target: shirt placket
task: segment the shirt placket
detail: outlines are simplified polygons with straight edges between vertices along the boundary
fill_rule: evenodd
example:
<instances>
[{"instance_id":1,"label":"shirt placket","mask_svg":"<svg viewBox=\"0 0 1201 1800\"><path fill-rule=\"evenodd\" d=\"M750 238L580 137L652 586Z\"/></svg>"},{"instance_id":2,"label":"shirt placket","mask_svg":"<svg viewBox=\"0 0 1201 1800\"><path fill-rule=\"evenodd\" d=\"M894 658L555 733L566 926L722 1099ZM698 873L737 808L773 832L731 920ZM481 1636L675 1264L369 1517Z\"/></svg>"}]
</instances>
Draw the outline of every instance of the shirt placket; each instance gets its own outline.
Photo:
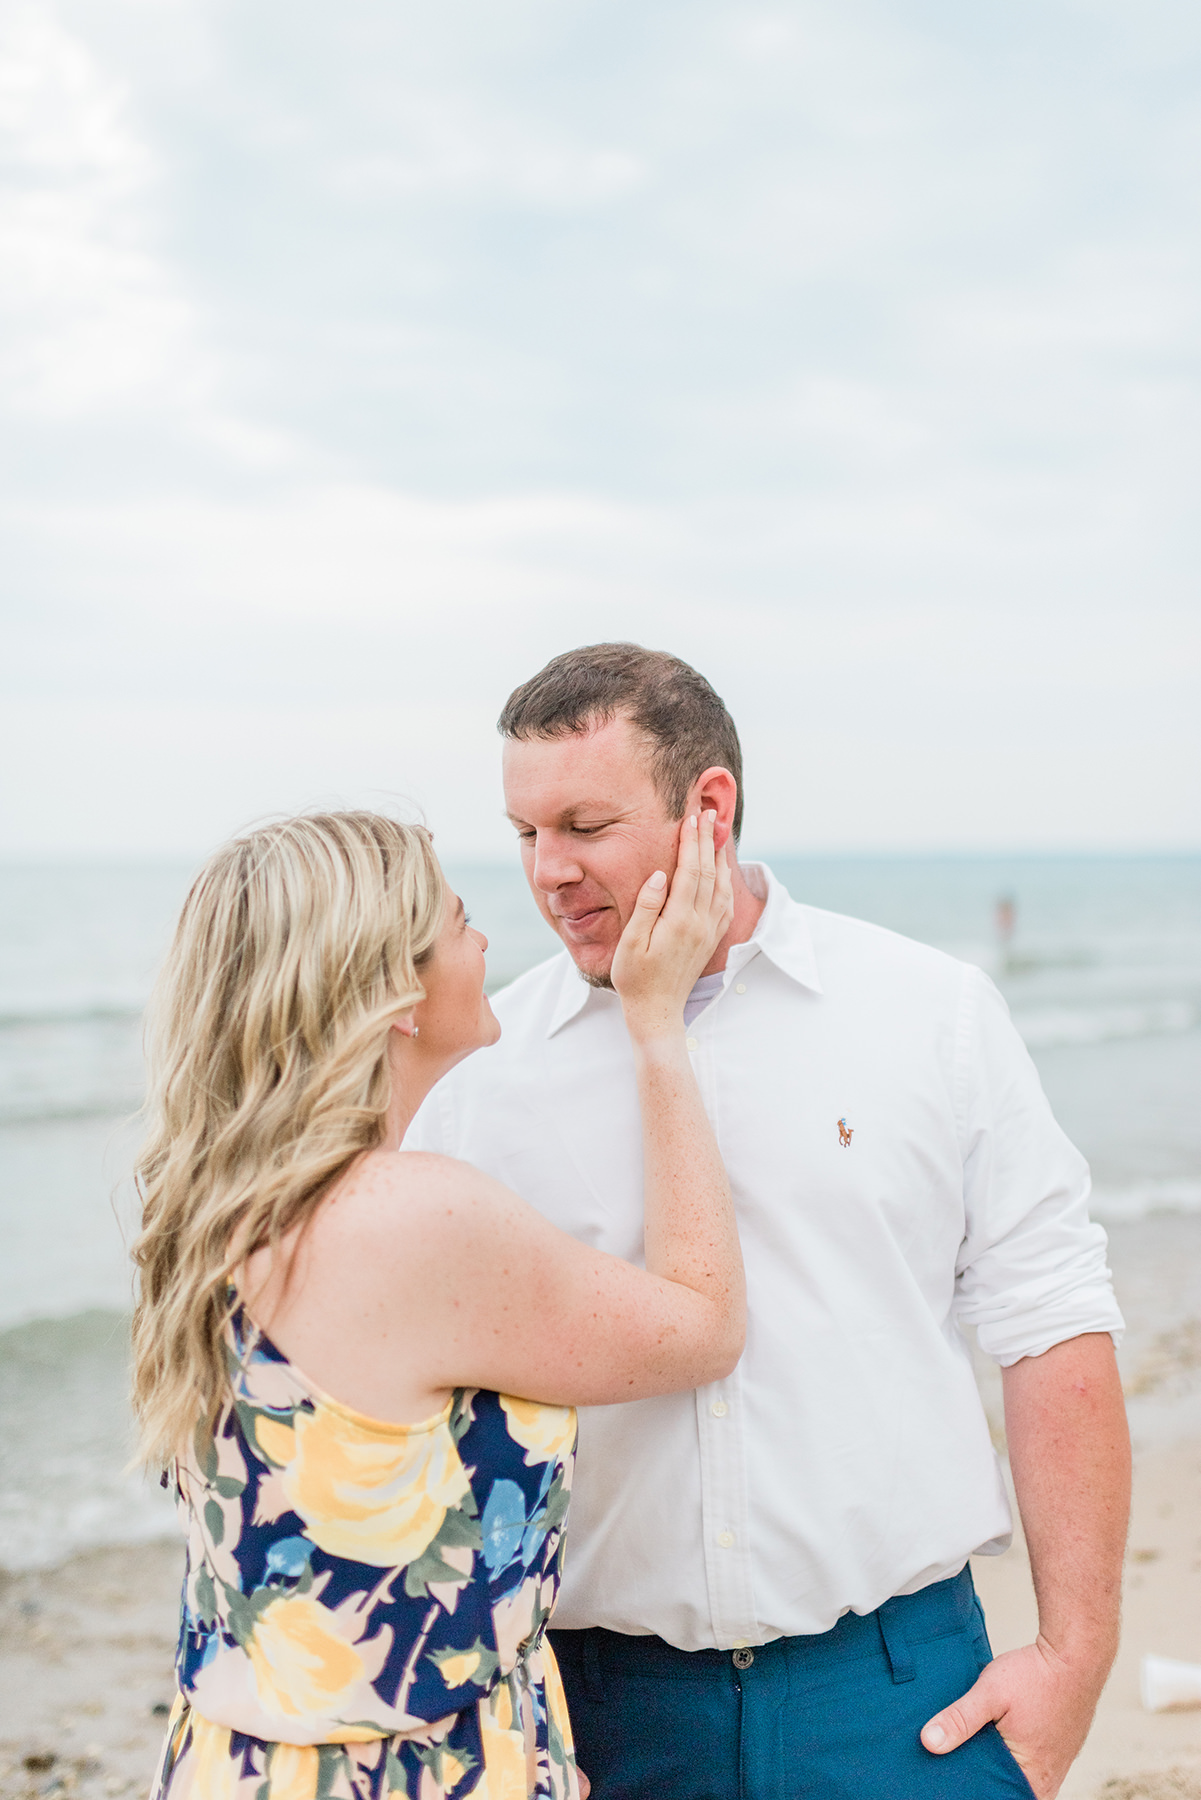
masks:
<instances>
[{"instance_id":1,"label":"shirt placket","mask_svg":"<svg viewBox=\"0 0 1201 1800\"><path fill-rule=\"evenodd\" d=\"M725 1379L696 1389L695 1398L700 1458L704 1555L711 1625L717 1647L733 1649L759 1640L754 1600L744 1433L744 1413L740 1367ZM720 1144L720 1123L713 1044L714 1020L710 1019L703 1035L691 1034L688 1043L702 1098Z\"/></svg>"}]
</instances>

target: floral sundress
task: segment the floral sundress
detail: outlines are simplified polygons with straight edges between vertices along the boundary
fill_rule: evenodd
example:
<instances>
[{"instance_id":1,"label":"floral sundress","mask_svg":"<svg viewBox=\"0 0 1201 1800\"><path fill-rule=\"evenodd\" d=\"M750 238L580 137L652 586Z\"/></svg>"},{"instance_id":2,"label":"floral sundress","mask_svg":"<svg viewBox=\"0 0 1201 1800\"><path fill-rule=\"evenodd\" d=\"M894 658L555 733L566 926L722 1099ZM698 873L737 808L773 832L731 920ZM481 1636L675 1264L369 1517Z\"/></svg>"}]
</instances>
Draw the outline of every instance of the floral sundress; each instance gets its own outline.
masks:
<instances>
[{"instance_id":1,"label":"floral sundress","mask_svg":"<svg viewBox=\"0 0 1201 1800\"><path fill-rule=\"evenodd\" d=\"M302 1375L238 1308L226 1331L231 1400L173 1472L188 1549L177 1665L177 1692L152 1800L556 1800L579 1800L570 1728L558 1670L544 1632L558 1591L576 1436L575 1412L478 1390L457 1390L439 1416L410 1426L377 1422L327 1397Z\"/></svg>"}]
</instances>

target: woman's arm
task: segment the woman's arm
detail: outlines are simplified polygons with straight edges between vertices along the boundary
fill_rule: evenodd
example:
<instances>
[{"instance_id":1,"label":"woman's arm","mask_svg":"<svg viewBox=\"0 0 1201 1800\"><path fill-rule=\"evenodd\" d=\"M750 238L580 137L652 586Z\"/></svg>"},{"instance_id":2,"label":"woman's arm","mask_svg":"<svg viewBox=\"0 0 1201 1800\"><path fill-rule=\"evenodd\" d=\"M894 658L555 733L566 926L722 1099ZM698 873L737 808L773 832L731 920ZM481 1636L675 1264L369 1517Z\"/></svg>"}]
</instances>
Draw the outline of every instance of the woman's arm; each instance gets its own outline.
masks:
<instances>
[{"instance_id":1,"label":"woman's arm","mask_svg":"<svg viewBox=\"0 0 1201 1800\"><path fill-rule=\"evenodd\" d=\"M500 1183L464 1163L425 1153L376 1154L318 1215L299 1246L288 1292L254 1312L287 1354L328 1391L359 1410L400 1421L425 1416L456 1386L482 1386L560 1404L600 1404L669 1392L719 1379L736 1365L746 1335L743 1270L728 1185L686 1050L682 1005L729 923L729 868L713 854L713 819L683 824L679 863L665 904L666 881L644 887L614 962L613 975L631 1034L644 1127L646 1271L585 1245L558 1229Z\"/></svg>"}]
</instances>

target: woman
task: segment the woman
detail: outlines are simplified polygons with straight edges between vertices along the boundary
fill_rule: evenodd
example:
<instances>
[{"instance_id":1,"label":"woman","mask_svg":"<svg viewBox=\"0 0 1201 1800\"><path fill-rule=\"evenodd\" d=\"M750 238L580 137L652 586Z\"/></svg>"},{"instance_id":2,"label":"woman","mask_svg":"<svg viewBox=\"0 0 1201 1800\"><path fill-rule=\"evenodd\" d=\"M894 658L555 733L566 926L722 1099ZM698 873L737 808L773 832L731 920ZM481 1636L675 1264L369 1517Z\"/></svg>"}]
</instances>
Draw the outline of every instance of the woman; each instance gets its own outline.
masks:
<instances>
[{"instance_id":1,"label":"woman","mask_svg":"<svg viewBox=\"0 0 1201 1800\"><path fill-rule=\"evenodd\" d=\"M189 1543L175 1702L155 1793L171 1800L442 1800L573 1799L579 1792L563 1695L545 1631L557 1588L575 1442L574 1406L630 1400L719 1379L738 1361L744 1338L744 1282L729 1192L684 1046L683 1001L730 922L729 870L714 854L713 816L684 821L675 878L656 873L643 888L612 967L632 1046L645 1135L645 1272L570 1239L497 1182L451 1159L398 1151L415 1110L447 1069L500 1034L483 989L485 941L447 889L425 830L361 812L297 818L234 841L209 860L188 897L151 1014L151 1133L139 1163L145 1226L136 1247L135 1394L147 1460L168 1463Z\"/></svg>"}]
</instances>

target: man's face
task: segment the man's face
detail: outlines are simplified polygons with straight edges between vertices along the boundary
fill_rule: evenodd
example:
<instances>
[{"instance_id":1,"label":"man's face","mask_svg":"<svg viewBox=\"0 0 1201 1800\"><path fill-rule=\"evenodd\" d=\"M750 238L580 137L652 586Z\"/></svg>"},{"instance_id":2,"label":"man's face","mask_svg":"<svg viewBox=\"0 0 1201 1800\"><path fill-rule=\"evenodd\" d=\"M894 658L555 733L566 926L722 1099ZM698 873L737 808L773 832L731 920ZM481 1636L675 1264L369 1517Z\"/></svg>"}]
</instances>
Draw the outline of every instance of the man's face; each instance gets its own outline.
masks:
<instances>
[{"instance_id":1,"label":"man's face","mask_svg":"<svg viewBox=\"0 0 1201 1800\"><path fill-rule=\"evenodd\" d=\"M524 870L541 912L566 945L582 975L596 985L607 985L614 952L642 885L657 868L671 876L676 863L679 823L670 818L650 775L651 752L645 739L621 715L587 732L549 739L506 740L504 751L504 787L508 814L519 834Z\"/></svg>"}]
</instances>

